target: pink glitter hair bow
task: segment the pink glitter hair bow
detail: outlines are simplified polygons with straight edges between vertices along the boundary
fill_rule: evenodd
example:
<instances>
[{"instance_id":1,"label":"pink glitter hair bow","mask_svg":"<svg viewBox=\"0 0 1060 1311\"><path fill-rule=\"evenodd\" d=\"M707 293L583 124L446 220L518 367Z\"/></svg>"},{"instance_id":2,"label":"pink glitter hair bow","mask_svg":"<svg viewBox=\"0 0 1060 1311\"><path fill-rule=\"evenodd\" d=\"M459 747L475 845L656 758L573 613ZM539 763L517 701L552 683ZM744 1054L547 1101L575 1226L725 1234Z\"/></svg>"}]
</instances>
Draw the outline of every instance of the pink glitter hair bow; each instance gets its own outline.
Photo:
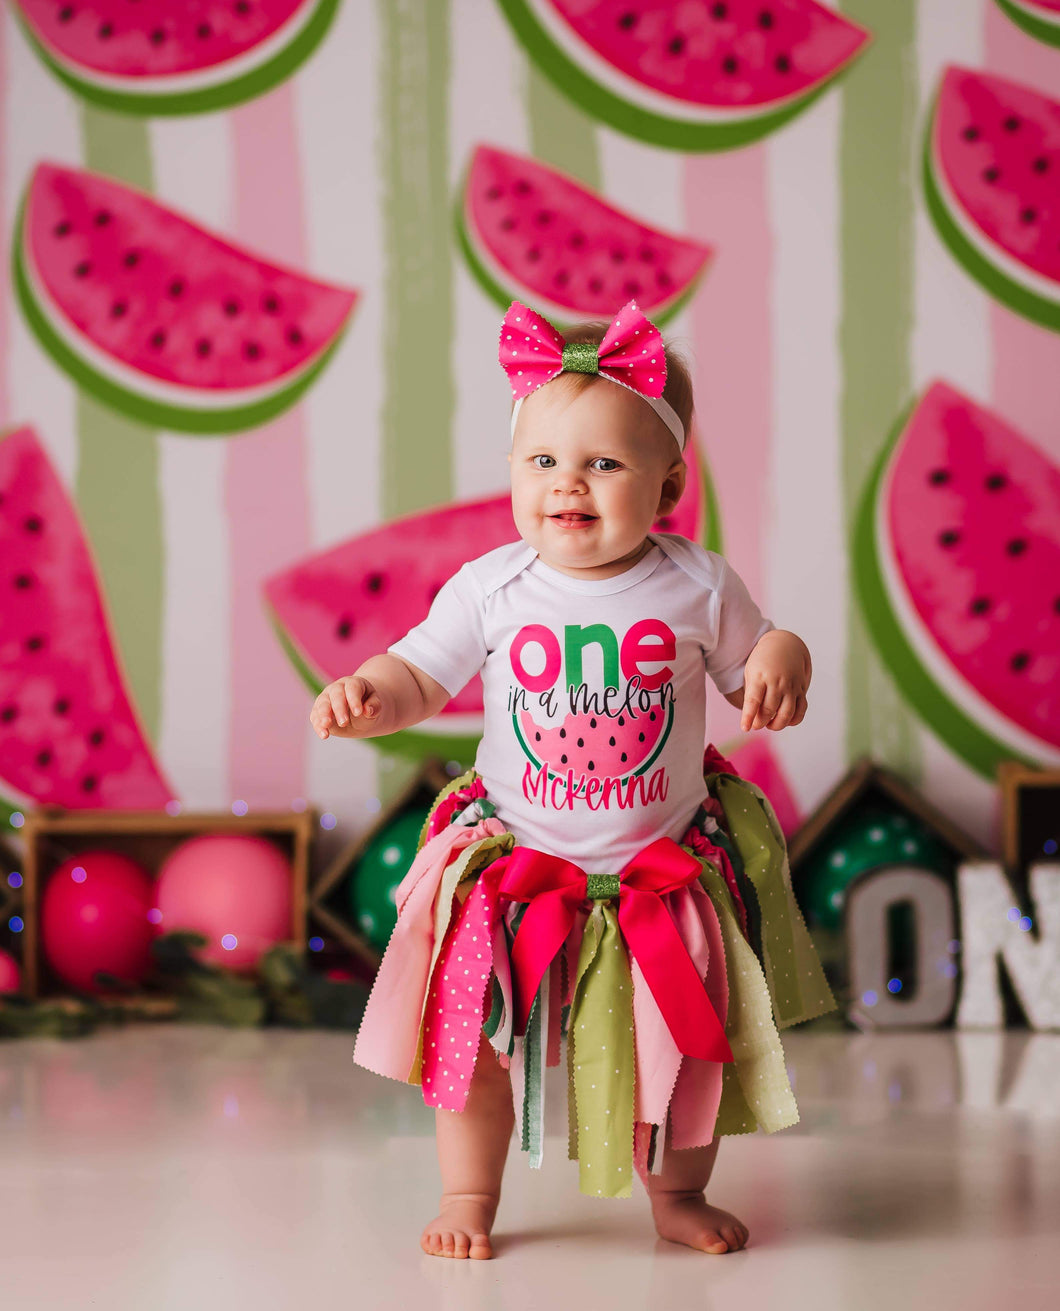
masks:
<instances>
[{"instance_id":1,"label":"pink glitter hair bow","mask_svg":"<svg viewBox=\"0 0 1060 1311\"><path fill-rule=\"evenodd\" d=\"M527 395L565 371L597 374L640 394L655 410L683 449L685 434L679 417L663 396L666 379L666 364L663 340L657 328L646 317L632 299L615 316L600 343L568 343L546 319L522 303L513 301L503 320L499 341L499 360L508 377L517 402L512 419L512 434L520 405Z\"/></svg>"}]
</instances>

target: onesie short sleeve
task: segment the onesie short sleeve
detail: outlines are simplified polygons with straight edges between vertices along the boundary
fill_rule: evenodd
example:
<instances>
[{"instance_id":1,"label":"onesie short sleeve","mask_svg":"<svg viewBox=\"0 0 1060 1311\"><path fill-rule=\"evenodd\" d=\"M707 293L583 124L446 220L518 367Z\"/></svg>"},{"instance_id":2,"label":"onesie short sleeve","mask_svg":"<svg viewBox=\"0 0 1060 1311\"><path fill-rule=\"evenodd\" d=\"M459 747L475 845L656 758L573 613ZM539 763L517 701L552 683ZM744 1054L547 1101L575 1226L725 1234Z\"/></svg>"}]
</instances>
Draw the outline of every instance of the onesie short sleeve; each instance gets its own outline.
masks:
<instances>
[{"instance_id":1,"label":"onesie short sleeve","mask_svg":"<svg viewBox=\"0 0 1060 1311\"><path fill-rule=\"evenodd\" d=\"M389 653L405 659L441 684L454 697L481 668L488 654L484 633L484 610L486 594L469 562L447 581L438 592L425 619L387 649Z\"/></svg>"},{"instance_id":2,"label":"onesie short sleeve","mask_svg":"<svg viewBox=\"0 0 1060 1311\"><path fill-rule=\"evenodd\" d=\"M706 669L715 685L724 696L743 686L744 666L751 651L761 636L775 627L771 620L765 619L743 581L732 567L721 556L715 556L721 567L713 597L713 627L716 641L706 656Z\"/></svg>"}]
</instances>

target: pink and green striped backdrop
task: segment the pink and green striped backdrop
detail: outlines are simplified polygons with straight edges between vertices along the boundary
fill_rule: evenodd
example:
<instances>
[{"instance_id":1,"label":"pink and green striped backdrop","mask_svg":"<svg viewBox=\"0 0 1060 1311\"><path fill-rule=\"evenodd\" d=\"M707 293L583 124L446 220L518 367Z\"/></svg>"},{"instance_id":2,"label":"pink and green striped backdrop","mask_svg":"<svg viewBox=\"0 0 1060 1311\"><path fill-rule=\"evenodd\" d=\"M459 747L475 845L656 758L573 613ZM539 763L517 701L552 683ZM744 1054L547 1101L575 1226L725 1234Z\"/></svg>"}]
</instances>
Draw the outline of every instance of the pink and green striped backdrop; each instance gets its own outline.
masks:
<instances>
[{"instance_id":1,"label":"pink and green striped backdrop","mask_svg":"<svg viewBox=\"0 0 1060 1311\"><path fill-rule=\"evenodd\" d=\"M317 740L306 721L311 698L281 650L262 607L261 580L304 555L396 515L505 487L507 386L494 358L500 313L470 274L452 238L451 199L471 150L480 141L534 156L584 182L649 223L711 243L718 255L695 297L667 329L693 358L700 432L722 511L725 552L777 623L802 633L814 653L815 681L805 725L770 737L802 810L812 807L862 752L898 769L981 840L994 842L995 791L920 723L882 666L852 598L848 532L857 496L896 415L928 381L942 376L1060 458L1060 337L1011 314L969 279L940 242L925 213L915 165L925 110L945 63L982 67L1058 94L1060 54L1014 27L991 0L845 0L842 11L874 32L873 45L847 76L784 130L739 150L689 155L642 143L590 119L533 66L491 0L345 0L319 51L276 89L230 110L184 117L139 119L84 105L35 58L8 8L0 19L0 242L8 249L19 195L39 159L89 167L128 181L261 254L358 291L356 310L335 359L300 402L266 426L210 440L144 426L80 392L40 349L13 303L6 259L0 265L0 425L33 424L75 496L103 576L130 687L163 767L186 806L284 806L304 797L339 817L335 839L363 828L409 767L365 744ZM714 740L735 734L736 712L714 697Z\"/></svg>"}]
</instances>

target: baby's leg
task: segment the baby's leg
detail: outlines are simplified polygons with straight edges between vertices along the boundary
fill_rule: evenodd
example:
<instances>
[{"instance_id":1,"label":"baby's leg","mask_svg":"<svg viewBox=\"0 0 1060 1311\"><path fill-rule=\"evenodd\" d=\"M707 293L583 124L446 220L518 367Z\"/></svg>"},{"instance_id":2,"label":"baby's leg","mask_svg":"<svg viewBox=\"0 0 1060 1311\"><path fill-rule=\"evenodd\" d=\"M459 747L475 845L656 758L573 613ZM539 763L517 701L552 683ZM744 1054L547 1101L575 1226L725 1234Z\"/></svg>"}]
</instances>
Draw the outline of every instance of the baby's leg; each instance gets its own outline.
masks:
<instances>
[{"instance_id":1,"label":"baby's leg","mask_svg":"<svg viewBox=\"0 0 1060 1311\"><path fill-rule=\"evenodd\" d=\"M666 1148L661 1175L648 1175L646 1184L651 1200L654 1221L660 1237L705 1251L719 1254L741 1248L746 1244L749 1232L746 1226L730 1213L708 1204L705 1199L704 1191L712 1170L720 1139L716 1137L709 1146L677 1150Z\"/></svg>"},{"instance_id":2,"label":"baby's leg","mask_svg":"<svg viewBox=\"0 0 1060 1311\"><path fill-rule=\"evenodd\" d=\"M483 1033L465 1110L460 1113L436 1108L436 1137L442 1183L441 1212L421 1234L421 1246L426 1253L441 1256L486 1259L493 1257L489 1237L498 1204L503 1172L514 1123L514 1112L509 1073L500 1065L488 1040Z\"/></svg>"}]
</instances>

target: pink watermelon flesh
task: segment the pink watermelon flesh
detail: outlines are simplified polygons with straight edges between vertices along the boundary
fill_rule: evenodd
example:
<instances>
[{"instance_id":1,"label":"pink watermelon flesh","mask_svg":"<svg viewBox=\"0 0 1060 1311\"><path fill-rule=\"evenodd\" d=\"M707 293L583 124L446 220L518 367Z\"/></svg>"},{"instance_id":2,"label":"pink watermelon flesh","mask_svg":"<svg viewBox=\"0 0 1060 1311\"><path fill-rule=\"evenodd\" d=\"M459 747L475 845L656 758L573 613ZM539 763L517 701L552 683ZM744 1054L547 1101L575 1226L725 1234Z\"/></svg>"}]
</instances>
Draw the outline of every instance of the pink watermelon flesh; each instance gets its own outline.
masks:
<instances>
[{"instance_id":1,"label":"pink watermelon flesh","mask_svg":"<svg viewBox=\"0 0 1060 1311\"><path fill-rule=\"evenodd\" d=\"M0 632L0 780L40 804L72 808L161 808L174 797L138 725L115 657L96 573L72 504L33 431L26 427L0 439L0 587L4 596Z\"/></svg>"},{"instance_id":2,"label":"pink watermelon flesh","mask_svg":"<svg viewBox=\"0 0 1060 1311\"><path fill-rule=\"evenodd\" d=\"M550 772L565 776L571 768L577 781L582 777L621 778L635 772L650 759L668 722L668 713L665 707L657 705L635 717L627 713L613 717L591 714L569 714L560 726L549 728L539 726L526 709L520 713L521 730L525 742L540 764L547 764Z\"/></svg>"},{"instance_id":3,"label":"pink watermelon flesh","mask_svg":"<svg viewBox=\"0 0 1060 1311\"><path fill-rule=\"evenodd\" d=\"M886 524L896 565L916 612L953 667L978 694L1009 720L1041 739L1060 748L1060 469L1013 429L945 384L932 385L914 414L895 454L886 504Z\"/></svg>"},{"instance_id":4,"label":"pink watermelon flesh","mask_svg":"<svg viewBox=\"0 0 1060 1311\"><path fill-rule=\"evenodd\" d=\"M34 34L48 52L62 60L102 74L128 78L161 77L203 70L241 57L273 37L291 18L316 0L181 0L137 6L125 0L16 0Z\"/></svg>"},{"instance_id":5,"label":"pink watermelon flesh","mask_svg":"<svg viewBox=\"0 0 1060 1311\"><path fill-rule=\"evenodd\" d=\"M731 0L723 4L710 0L676 5L670 0L625 0L615 5L593 0L547 0L578 37L615 69L649 90L690 104L724 110L755 109L806 95L852 59L868 38L865 32L812 0Z\"/></svg>"},{"instance_id":6,"label":"pink watermelon flesh","mask_svg":"<svg viewBox=\"0 0 1060 1311\"><path fill-rule=\"evenodd\" d=\"M467 561L517 539L509 494L477 501L459 503L393 521L312 556L267 580L264 595L278 621L320 683L352 673L367 657L381 652L424 619L441 585ZM700 539L702 508L700 473L693 443L685 450L689 469L685 493L673 514L658 522L658 530ZM477 676L444 707L443 715L483 714L481 681Z\"/></svg>"},{"instance_id":7,"label":"pink watermelon flesh","mask_svg":"<svg viewBox=\"0 0 1060 1311\"><path fill-rule=\"evenodd\" d=\"M646 312L679 296L700 274L713 253L711 247L646 226L566 176L532 160L480 144L473 157L466 187L467 214L472 233L500 266L534 294L582 315L609 315L633 296Z\"/></svg>"},{"instance_id":8,"label":"pink watermelon flesh","mask_svg":"<svg viewBox=\"0 0 1060 1311\"><path fill-rule=\"evenodd\" d=\"M1060 283L1060 104L1018 83L969 70L950 67L941 85L935 124L935 161L955 199L975 226L997 247L1038 275Z\"/></svg>"},{"instance_id":9,"label":"pink watermelon flesh","mask_svg":"<svg viewBox=\"0 0 1060 1311\"><path fill-rule=\"evenodd\" d=\"M210 392L267 386L303 369L332 342L352 308L355 295L255 258L138 192L96 174L41 164L34 174L28 197L25 238L30 265L55 310L90 342L118 362L162 382Z\"/></svg>"}]
</instances>

